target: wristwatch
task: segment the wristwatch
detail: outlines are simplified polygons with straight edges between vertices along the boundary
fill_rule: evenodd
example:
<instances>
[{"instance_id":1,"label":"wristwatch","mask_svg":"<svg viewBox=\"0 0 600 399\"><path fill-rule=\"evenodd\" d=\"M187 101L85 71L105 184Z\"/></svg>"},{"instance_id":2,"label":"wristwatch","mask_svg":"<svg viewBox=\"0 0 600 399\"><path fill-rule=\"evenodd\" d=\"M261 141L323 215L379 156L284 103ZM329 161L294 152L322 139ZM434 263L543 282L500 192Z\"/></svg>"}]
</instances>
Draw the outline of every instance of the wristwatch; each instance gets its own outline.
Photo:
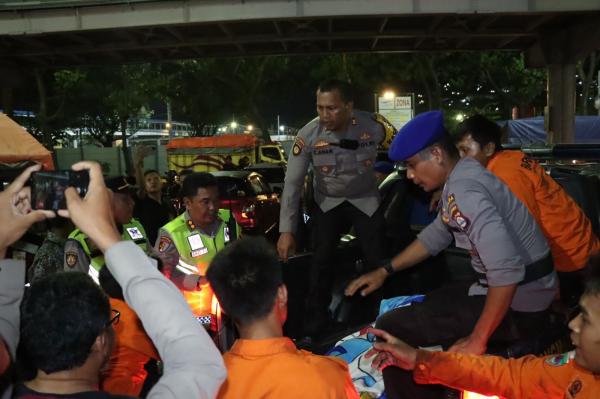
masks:
<instances>
[{"instance_id":1,"label":"wristwatch","mask_svg":"<svg viewBox=\"0 0 600 399\"><path fill-rule=\"evenodd\" d=\"M396 272L395 271L392 266L391 261L391 260L386 262L380 267L383 267L389 275L390 275Z\"/></svg>"}]
</instances>

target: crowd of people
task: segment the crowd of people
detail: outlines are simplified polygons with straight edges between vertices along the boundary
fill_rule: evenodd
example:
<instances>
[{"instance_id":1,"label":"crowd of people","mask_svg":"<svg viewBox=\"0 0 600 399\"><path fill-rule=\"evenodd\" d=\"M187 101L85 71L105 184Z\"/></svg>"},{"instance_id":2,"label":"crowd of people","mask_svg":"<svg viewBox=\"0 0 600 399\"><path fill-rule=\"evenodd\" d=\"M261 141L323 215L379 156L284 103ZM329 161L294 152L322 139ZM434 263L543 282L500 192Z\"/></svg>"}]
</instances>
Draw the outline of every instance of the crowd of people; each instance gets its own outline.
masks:
<instances>
[{"instance_id":1,"label":"crowd of people","mask_svg":"<svg viewBox=\"0 0 600 399\"><path fill-rule=\"evenodd\" d=\"M291 152L281 201L280 238L276 247L263 238L244 237L231 212L220 208L217 180L207 172L192 172L182 180L179 194L186 211L177 216L164 198L158 171L142 169L143 153L136 159L138 188L124 177L104 178L98 163L80 161L72 169L89 171L89 188L82 199L72 187L65 191L67 210L32 210L28 179L40 166L30 167L0 194L0 282L0 393L3 399L72 398L359 398L344 360L300 350L282 331L288 315L288 293L281 266L294 252L300 204L307 173L313 170L315 245L306 297L305 332L314 341L329 319L335 247L345 224L354 225L368 272L349 282L344 294L362 296L364 306L375 309L382 295L380 290L388 276L415 265L451 245L468 250L477 281L446 285L427 294L423 302L384 313L375 324L371 366L382 370L387 398L439 398L445 386L514 398L593 398L600 390L600 256L594 256L600 244L585 213L539 165L519 151L502 150L498 126L478 114L464 121L452 137L445 129L441 111L421 113L396 132L377 115L353 109L352 88L345 82L330 79L317 88L317 117L300 130ZM438 192L437 218L393 259L384 259L382 244L383 215L377 186L393 169L392 163L377 162L377 147L389 144L389 160L405 162L408 178L427 192ZM580 312L569 324L573 353L511 359L483 355L493 342L517 342L534 338L547 324L551 305L560 291L563 302L579 304ZM25 262L7 257L7 249L35 223L48 223L48 234L26 276ZM204 328L215 322L213 294L223 312L236 326L237 340L222 354ZM419 348L440 345L447 351L433 352ZM146 369L155 364L154 381Z\"/></svg>"}]
</instances>

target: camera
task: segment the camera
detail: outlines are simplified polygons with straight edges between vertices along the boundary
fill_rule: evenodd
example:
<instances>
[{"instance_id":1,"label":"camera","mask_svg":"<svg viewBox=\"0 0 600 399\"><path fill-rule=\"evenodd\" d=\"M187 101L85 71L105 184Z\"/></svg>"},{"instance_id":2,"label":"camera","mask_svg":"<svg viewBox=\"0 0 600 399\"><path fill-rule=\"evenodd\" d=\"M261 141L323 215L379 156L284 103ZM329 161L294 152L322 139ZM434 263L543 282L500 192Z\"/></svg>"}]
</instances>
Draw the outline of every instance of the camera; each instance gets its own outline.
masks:
<instances>
[{"instance_id":1,"label":"camera","mask_svg":"<svg viewBox=\"0 0 600 399\"><path fill-rule=\"evenodd\" d=\"M89 181L89 174L87 170L83 171L75 171L68 170L64 171L44 172L36 172L32 174L31 181L31 204L33 209L43 209L56 211L60 209L66 209L65 189L69 187L74 187L78 193L80 197L84 197L87 192Z\"/></svg>"}]
</instances>

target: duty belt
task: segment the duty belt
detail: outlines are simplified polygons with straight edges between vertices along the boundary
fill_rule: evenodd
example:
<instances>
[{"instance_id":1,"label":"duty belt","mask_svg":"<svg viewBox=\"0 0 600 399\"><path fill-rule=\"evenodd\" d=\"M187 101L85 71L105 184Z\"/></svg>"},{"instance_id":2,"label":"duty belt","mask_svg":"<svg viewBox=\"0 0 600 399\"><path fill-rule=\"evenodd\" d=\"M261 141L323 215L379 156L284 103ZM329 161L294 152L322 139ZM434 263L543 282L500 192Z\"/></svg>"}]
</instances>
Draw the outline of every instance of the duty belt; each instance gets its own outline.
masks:
<instances>
[{"instance_id":1,"label":"duty belt","mask_svg":"<svg viewBox=\"0 0 600 399\"><path fill-rule=\"evenodd\" d=\"M537 280L550 274L554 271L554 266L552 257L550 251L546 256L535 262L530 264L525 267L525 275L522 281L517 284L518 286L524 285L533 281ZM475 272L478 278L479 284L485 287L488 287L487 281L487 277L485 273Z\"/></svg>"}]
</instances>

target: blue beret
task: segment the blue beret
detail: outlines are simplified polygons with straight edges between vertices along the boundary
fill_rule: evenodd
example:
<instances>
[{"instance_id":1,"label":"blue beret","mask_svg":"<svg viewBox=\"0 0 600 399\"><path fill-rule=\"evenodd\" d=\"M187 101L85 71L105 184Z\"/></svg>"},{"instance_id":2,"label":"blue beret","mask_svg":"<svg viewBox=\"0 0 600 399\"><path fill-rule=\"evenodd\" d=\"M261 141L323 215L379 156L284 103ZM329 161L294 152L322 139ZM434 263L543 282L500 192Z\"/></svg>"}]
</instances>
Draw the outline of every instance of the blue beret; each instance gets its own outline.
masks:
<instances>
[{"instance_id":1,"label":"blue beret","mask_svg":"<svg viewBox=\"0 0 600 399\"><path fill-rule=\"evenodd\" d=\"M381 173L388 174L394 171L394 166L392 163L385 161L379 161L374 164L374 170Z\"/></svg>"},{"instance_id":2,"label":"blue beret","mask_svg":"<svg viewBox=\"0 0 600 399\"><path fill-rule=\"evenodd\" d=\"M445 133L443 118L443 113L440 111L429 111L418 115L408 122L399 130L390 147L388 153L389 158L394 161L402 161L411 157L435 142L442 137Z\"/></svg>"}]
</instances>

